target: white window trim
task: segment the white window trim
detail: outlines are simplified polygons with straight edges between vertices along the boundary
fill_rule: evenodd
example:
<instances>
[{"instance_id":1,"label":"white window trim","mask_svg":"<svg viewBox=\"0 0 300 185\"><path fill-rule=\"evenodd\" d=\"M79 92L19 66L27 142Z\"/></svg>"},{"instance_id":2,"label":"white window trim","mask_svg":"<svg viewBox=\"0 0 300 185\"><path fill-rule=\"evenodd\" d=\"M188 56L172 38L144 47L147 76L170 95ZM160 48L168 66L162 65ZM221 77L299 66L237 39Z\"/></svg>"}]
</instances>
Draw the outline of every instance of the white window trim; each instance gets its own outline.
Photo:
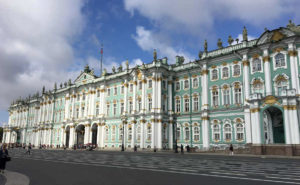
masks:
<instances>
[{"instance_id":1,"label":"white window trim","mask_svg":"<svg viewBox=\"0 0 300 185\"><path fill-rule=\"evenodd\" d=\"M183 82L183 88L185 91L190 89L190 80L188 79L184 79ZM188 81L188 87L186 89L185 86L185 81Z\"/></svg>"},{"instance_id":2,"label":"white window trim","mask_svg":"<svg viewBox=\"0 0 300 185\"><path fill-rule=\"evenodd\" d=\"M210 81L215 81L219 80L219 71L218 67L214 68L211 68L210 71ZM213 74L212 71L216 69L217 71L217 79L212 79Z\"/></svg>"},{"instance_id":3,"label":"white window trim","mask_svg":"<svg viewBox=\"0 0 300 185\"><path fill-rule=\"evenodd\" d=\"M235 96L234 89L235 91L234 84L238 82L240 84L241 92L241 100L240 104L242 105L244 102L244 101L243 86L241 82L237 81L236 81L232 83L232 87L231 88L233 100L233 102L232 100L233 104L236 104L235 100Z\"/></svg>"},{"instance_id":4,"label":"white window trim","mask_svg":"<svg viewBox=\"0 0 300 185\"><path fill-rule=\"evenodd\" d=\"M226 80L224 79L229 79L230 77L230 68L227 64L226 66L223 66L221 70L221 79ZM226 68L228 69L228 77L223 77L223 69Z\"/></svg>"},{"instance_id":5,"label":"white window trim","mask_svg":"<svg viewBox=\"0 0 300 185\"><path fill-rule=\"evenodd\" d=\"M290 88L289 76L284 73L280 74L275 75L274 79L273 77L273 84L275 91L275 95L278 95L278 86L276 80L276 79L279 75L283 75L287 81L287 89L291 89Z\"/></svg>"},{"instance_id":6,"label":"white window trim","mask_svg":"<svg viewBox=\"0 0 300 185\"><path fill-rule=\"evenodd\" d=\"M263 73L264 69L264 66L262 57L261 56L257 58L260 59L261 65L261 70L259 71L253 72L253 67L252 66L254 58L250 58L250 70L251 74L258 73Z\"/></svg>"},{"instance_id":7,"label":"white window trim","mask_svg":"<svg viewBox=\"0 0 300 185\"><path fill-rule=\"evenodd\" d=\"M181 82L179 81L175 81L175 91L178 92L181 90ZM177 86L176 83L179 83L179 89L177 91L176 86Z\"/></svg>"},{"instance_id":8,"label":"white window trim","mask_svg":"<svg viewBox=\"0 0 300 185\"><path fill-rule=\"evenodd\" d=\"M193 79L192 77L192 88L196 89L199 88L199 78L198 77L194 77ZM194 86L194 82L195 78L197 81L197 86Z\"/></svg>"},{"instance_id":9,"label":"white window trim","mask_svg":"<svg viewBox=\"0 0 300 185\"><path fill-rule=\"evenodd\" d=\"M213 87L214 87L213 85L210 89L211 97L211 106L214 107L213 102ZM217 86L218 98L218 106L220 106L220 90L219 86Z\"/></svg>"},{"instance_id":10,"label":"white window trim","mask_svg":"<svg viewBox=\"0 0 300 185\"><path fill-rule=\"evenodd\" d=\"M262 94L264 97L265 93L265 84L264 80L260 77L256 78L253 78L250 83L251 87L251 93L254 94L255 93L254 90L253 84L255 79L258 79L262 82L263 86Z\"/></svg>"},{"instance_id":11,"label":"white window trim","mask_svg":"<svg viewBox=\"0 0 300 185\"><path fill-rule=\"evenodd\" d=\"M271 54L270 57L271 59L272 57L273 65L273 70L276 71L278 69L287 69L287 60L288 54L287 56L288 52L286 51L279 51L281 52L276 52ZM276 67L276 63L275 56L280 53L283 54L285 59L285 66L280 67Z\"/></svg>"},{"instance_id":12,"label":"white window trim","mask_svg":"<svg viewBox=\"0 0 300 185\"><path fill-rule=\"evenodd\" d=\"M212 141L217 142L218 142L222 139L221 136L221 128L222 130L221 125L219 122L219 119L218 121L217 119L218 123L213 123L211 124L212 136L211 135L212 139L211 137ZM215 132L214 130L214 126L217 125L219 126L219 132ZM214 136L215 136L216 133L219 134L219 140L216 140Z\"/></svg>"},{"instance_id":13,"label":"white window trim","mask_svg":"<svg viewBox=\"0 0 300 185\"><path fill-rule=\"evenodd\" d=\"M245 141L245 125L242 119L240 118L242 121L240 122L235 122L237 121L234 122L235 140L239 142ZM241 140L239 139L238 141L237 137L238 139L237 135L238 137L237 126L238 124L242 124L243 128L243 133L242 131L243 135L243 139Z\"/></svg>"},{"instance_id":14,"label":"white window trim","mask_svg":"<svg viewBox=\"0 0 300 185\"><path fill-rule=\"evenodd\" d=\"M232 64L232 68L231 66L232 70L232 77L240 77L242 73L242 69L241 64L239 61L237 64ZM239 75L234 75L234 67L235 65L239 65L240 69L240 71Z\"/></svg>"},{"instance_id":15,"label":"white window trim","mask_svg":"<svg viewBox=\"0 0 300 185\"><path fill-rule=\"evenodd\" d=\"M228 119L224 120L223 121L223 125L222 123L223 127L223 130L222 128L223 134L223 139L225 142L228 141L232 141L233 139L233 127L230 120ZM231 138L232 139L228 140L226 138L225 126L229 124L230 125L231 131ZM226 122L227 121L229 122Z\"/></svg>"},{"instance_id":16,"label":"white window trim","mask_svg":"<svg viewBox=\"0 0 300 185\"><path fill-rule=\"evenodd\" d=\"M227 105L230 105L232 101L231 98L231 88L229 84L224 84L220 87L222 87L221 91L222 99L222 105L225 105L224 98L224 90L226 89L222 88L226 85L228 86L229 96L229 104Z\"/></svg>"}]
</instances>

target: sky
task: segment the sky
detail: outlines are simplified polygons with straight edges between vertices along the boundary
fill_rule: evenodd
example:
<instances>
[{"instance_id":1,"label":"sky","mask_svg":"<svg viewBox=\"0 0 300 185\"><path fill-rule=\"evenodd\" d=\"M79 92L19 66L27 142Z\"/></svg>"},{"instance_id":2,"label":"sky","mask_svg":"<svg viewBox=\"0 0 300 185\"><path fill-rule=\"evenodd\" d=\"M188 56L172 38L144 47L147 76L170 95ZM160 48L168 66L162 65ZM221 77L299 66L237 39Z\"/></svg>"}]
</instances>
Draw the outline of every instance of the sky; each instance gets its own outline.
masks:
<instances>
[{"instance_id":1,"label":"sky","mask_svg":"<svg viewBox=\"0 0 300 185\"><path fill-rule=\"evenodd\" d=\"M0 125L6 124L8 120L8 108L12 101L20 97L24 98L39 91L45 86L46 90L53 89L55 83L63 83L69 79L75 80L86 64L95 70L96 75L100 74L100 48L103 43L103 65L109 72L113 66L118 66L128 60L131 67L143 63L150 63L153 58L153 49L157 50L158 58L168 57L168 63L174 63L176 55L184 56L186 62L196 60L199 51L203 49L204 39L208 40L208 49L213 50L217 48L217 39L221 38L225 47L227 44L228 35L241 40L243 27L246 26L250 40L257 38L263 33L265 28L271 30L280 27L285 27L290 19L296 24L300 24L300 0L162 0L42 0L28 0L24 1L10 0L0 0Z\"/></svg>"}]
</instances>

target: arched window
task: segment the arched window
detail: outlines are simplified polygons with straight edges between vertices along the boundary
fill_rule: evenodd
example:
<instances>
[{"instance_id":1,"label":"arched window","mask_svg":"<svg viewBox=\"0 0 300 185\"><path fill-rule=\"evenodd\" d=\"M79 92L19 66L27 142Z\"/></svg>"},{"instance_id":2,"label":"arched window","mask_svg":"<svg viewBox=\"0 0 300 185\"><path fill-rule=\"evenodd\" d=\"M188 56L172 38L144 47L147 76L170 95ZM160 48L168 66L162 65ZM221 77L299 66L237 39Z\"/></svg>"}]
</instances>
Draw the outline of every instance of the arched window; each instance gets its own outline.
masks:
<instances>
[{"instance_id":1,"label":"arched window","mask_svg":"<svg viewBox=\"0 0 300 185\"><path fill-rule=\"evenodd\" d=\"M84 92L83 94L82 97L83 95L82 100L85 100L86 96Z\"/></svg>"},{"instance_id":2,"label":"arched window","mask_svg":"<svg viewBox=\"0 0 300 185\"><path fill-rule=\"evenodd\" d=\"M198 78L194 78L193 81L193 86L194 88L198 88Z\"/></svg>"},{"instance_id":3,"label":"arched window","mask_svg":"<svg viewBox=\"0 0 300 185\"><path fill-rule=\"evenodd\" d=\"M188 80L184 80L184 89L188 89L189 87L189 81Z\"/></svg>"},{"instance_id":4,"label":"arched window","mask_svg":"<svg viewBox=\"0 0 300 185\"><path fill-rule=\"evenodd\" d=\"M194 126L194 139L195 141L199 141L200 139L200 129L197 125L195 128Z\"/></svg>"},{"instance_id":5,"label":"arched window","mask_svg":"<svg viewBox=\"0 0 300 185\"><path fill-rule=\"evenodd\" d=\"M220 125L219 124L215 124L213 127L213 139L216 141L220 140Z\"/></svg>"},{"instance_id":6,"label":"arched window","mask_svg":"<svg viewBox=\"0 0 300 185\"><path fill-rule=\"evenodd\" d=\"M143 89L142 88L142 81L140 81L139 84L139 90Z\"/></svg>"},{"instance_id":7,"label":"arched window","mask_svg":"<svg viewBox=\"0 0 300 185\"><path fill-rule=\"evenodd\" d=\"M276 69L278 67L284 67L286 65L285 62L285 58L283 54L282 53L278 53L275 57L275 65Z\"/></svg>"},{"instance_id":8,"label":"arched window","mask_svg":"<svg viewBox=\"0 0 300 185\"><path fill-rule=\"evenodd\" d=\"M139 125L137 128L137 140L140 141L141 137L141 127Z\"/></svg>"},{"instance_id":9,"label":"arched window","mask_svg":"<svg viewBox=\"0 0 300 185\"><path fill-rule=\"evenodd\" d=\"M176 139L179 140L180 140L180 139L181 133L180 135L181 131L180 127L177 127L176 132Z\"/></svg>"},{"instance_id":10,"label":"arched window","mask_svg":"<svg viewBox=\"0 0 300 185\"><path fill-rule=\"evenodd\" d=\"M253 60L252 65L252 72L262 71L260 70L262 70L261 61L261 60L257 58Z\"/></svg>"},{"instance_id":11,"label":"arched window","mask_svg":"<svg viewBox=\"0 0 300 185\"><path fill-rule=\"evenodd\" d=\"M133 92L133 84L130 84L130 92Z\"/></svg>"},{"instance_id":12,"label":"arched window","mask_svg":"<svg viewBox=\"0 0 300 185\"><path fill-rule=\"evenodd\" d=\"M237 83L236 82L234 89L234 102L237 104L241 104L242 102L242 96L241 98L242 94L242 93L240 85Z\"/></svg>"},{"instance_id":13,"label":"arched window","mask_svg":"<svg viewBox=\"0 0 300 185\"><path fill-rule=\"evenodd\" d=\"M244 129L243 124L239 123L236 125L236 139L239 140L244 140Z\"/></svg>"},{"instance_id":14,"label":"arched window","mask_svg":"<svg viewBox=\"0 0 300 185\"><path fill-rule=\"evenodd\" d=\"M148 111L151 111L152 107L152 98L150 96L148 99Z\"/></svg>"},{"instance_id":15,"label":"arched window","mask_svg":"<svg viewBox=\"0 0 300 185\"><path fill-rule=\"evenodd\" d=\"M229 95L230 91L229 93L229 88L227 87L226 86L223 90L223 101L224 105L229 105L230 103L230 93Z\"/></svg>"},{"instance_id":16,"label":"arched window","mask_svg":"<svg viewBox=\"0 0 300 185\"><path fill-rule=\"evenodd\" d=\"M277 82L276 86L277 84L277 91L278 95L281 95L282 93L282 91L286 90L288 87L287 80L281 80L277 81Z\"/></svg>"},{"instance_id":17,"label":"arched window","mask_svg":"<svg viewBox=\"0 0 300 185\"><path fill-rule=\"evenodd\" d=\"M147 129L147 140L151 140L152 134L152 130L151 126L148 126Z\"/></svg>"},{"instance_id":18,"label":"arched window","mask_svg":"<svg viewBox=\"0 0 300 185\"><path fill-rule=\"evenodd\" d=\"M232 129L230 124L228 123L224 125L224 134L225 138L223 139L227 140L231 140L232 138Z\"/></svg>"},{"instance_id":19,"label":"arched window","mask_svg":"<svg viewBox=\"0 0 300 185\"><path fill-rule=\"evenodd\" d=\"M224 67L222 70L222 78L228 78L229 76L229 68L228 67Z\"/></svg>"},{"instance_id":20,"label":"arched window","mask_svg":"<svg viewBox=\"0 0 300 185\"><path fill-rule=\"evenodd\" d=\"M114 87L114 95L117 95L117 87Z\"/></svg>"},{"instance_id":21,"label":"arched window","mask_svg":"<svg viewBox=\"0 0 300 185\"><path fill-rule=\"evenodd\" d=\"M131 140L132 138L132 128L130 126L128 129L128 140Z\"/></svg>"},{"instance_id":22,"label":"arched window","mask_svg":"<svg viewBox=\"0 0 300 185\"><path fill-rule=\"evenodd\" d=\"M212 80L217 80L218 78L218 70L217 69L213 69L212 72Z\"/></svg>"},{"instance_id":23,"label":"arched window","mask_svg":"<svg viewBox=\"0 0 300 185\"><path fill-rule=\"evenodd\" d=\"M189 140L190 138L190 131L189 127L185 127L185 140Z\"/></svg>"}]
</instances>

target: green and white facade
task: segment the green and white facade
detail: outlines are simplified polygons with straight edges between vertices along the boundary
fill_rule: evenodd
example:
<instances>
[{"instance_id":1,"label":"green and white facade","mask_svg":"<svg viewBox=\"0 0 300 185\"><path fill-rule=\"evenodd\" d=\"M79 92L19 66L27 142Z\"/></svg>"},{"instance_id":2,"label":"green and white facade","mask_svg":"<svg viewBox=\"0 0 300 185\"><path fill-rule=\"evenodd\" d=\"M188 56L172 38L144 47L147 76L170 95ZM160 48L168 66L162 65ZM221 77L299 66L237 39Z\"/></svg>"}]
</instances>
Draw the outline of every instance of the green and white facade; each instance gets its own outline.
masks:
<instances>
[{"instance_id":1,"label":"green and white facade","mask_svg":"<svg viewBox=\"0 0 300 185\"><path fill-rule=\"evenodd\" d=\"M196 61L184 63L184 57L176 57L176 64L168 64L167 58L157 59L155 51L153 61L133 68L121 67L111 73L104 72L101 77L96 77L91 69L87 66L74 82L67 83L63 86L23 100L18 100L9 107L9 123L5 129L4 138L4 143L30 143L37 146L41 144L57 146L93 143L102 148L119 148L123 142L126 148L131 148L135 145L142 148L172 149L176 143L198 148L203 150L215 147L221 148L232 144L239 148L249 144L300 144L299 128L300 74L300 26L296 26L291 22L286 26L271 31L267 30L257 39L248 41L246 32L242 42L223 48L219 42L219 49L212 51L205 50Z\"/></svg>"}]
</instances>

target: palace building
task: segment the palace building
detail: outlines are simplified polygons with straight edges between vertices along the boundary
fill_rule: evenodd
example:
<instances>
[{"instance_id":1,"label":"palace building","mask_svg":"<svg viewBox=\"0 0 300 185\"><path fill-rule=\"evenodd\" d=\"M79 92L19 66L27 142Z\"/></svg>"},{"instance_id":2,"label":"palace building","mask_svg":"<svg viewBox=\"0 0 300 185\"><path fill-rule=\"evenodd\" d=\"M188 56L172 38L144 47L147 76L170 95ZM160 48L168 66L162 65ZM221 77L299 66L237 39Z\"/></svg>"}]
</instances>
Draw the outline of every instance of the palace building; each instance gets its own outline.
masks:
<instances>
[{"instance_id":1,"label":"palace building","mask_svg":"<svg viewBox=\"0 0 300 185\"><path fill-rule=\"evenodd\" d=\"M234 39L229 35L228 46L224 47L220 38L217 44L218 50L208 51L206 40L204 46L204 51L199 53L199 59L191 62L185 62L183 57L177 55L175 64L168 64L168 58L158 59L155 50L152 62L129 68L128 61L124 68L120 65L116 70L115 66L109 74L104 68L101 77L95 75L88 65L74 81L70 80L51 89L27 98L14 101L9 108L9 123L4 129L4 143L30 143L36 146L43 145L64 146L71 147L75 144L93 144L100 148L120 148L123 143L126 148L138 147L143 148L172 149L177 144L192 147L201 150L206 150L214 148L223 149L232 143L237 149L252 145L257 153L261 152L261 146L277 146L292 147L300 145L299 125L300 79L300 27L290 21L288 25L274 30L266 30L258 39L248 40L246 27L243 31L243 40L233 45Z\"/></svg>"}]
</instances>

